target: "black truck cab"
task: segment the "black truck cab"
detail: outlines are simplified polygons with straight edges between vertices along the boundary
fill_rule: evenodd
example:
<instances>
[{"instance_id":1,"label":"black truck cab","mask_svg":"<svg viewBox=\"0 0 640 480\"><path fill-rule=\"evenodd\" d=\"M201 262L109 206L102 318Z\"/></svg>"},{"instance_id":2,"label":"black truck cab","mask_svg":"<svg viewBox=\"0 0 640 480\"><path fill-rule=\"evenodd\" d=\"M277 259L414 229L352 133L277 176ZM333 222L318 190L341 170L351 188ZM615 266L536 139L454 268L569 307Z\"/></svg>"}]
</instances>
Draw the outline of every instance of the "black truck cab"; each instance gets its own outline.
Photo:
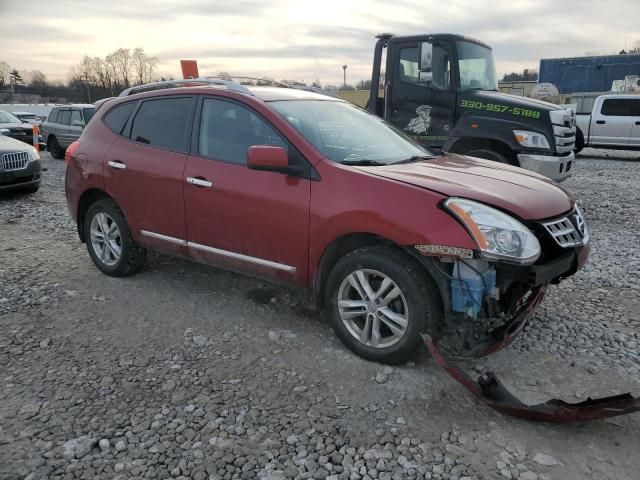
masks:
<instances>
[{"instance_id":1,"label":"black truck cab","mask_svg":"<svg viewBox=\"0 0 640 480\"><path fill-rule=\"evenodd\" d=\"M464 154L519 166L529 169L558 181L568 178L574 160L575 116L573 112L550 103L499 93L492 48L477 40L454 34L439 34L404 36L380 34L375 48L370 96L367 109L387 120L424 145L450 152ZM386 48L385 79L381 81L382 59Z\"/></svg>"}]
</instances>

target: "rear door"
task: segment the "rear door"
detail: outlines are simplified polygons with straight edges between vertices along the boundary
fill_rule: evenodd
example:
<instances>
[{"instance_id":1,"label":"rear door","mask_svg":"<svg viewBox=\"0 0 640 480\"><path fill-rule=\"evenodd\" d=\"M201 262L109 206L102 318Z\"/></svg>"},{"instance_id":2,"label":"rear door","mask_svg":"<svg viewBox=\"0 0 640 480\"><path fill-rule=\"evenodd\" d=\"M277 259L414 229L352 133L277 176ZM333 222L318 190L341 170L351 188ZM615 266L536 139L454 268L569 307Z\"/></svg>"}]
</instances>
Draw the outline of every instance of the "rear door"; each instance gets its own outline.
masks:
<instances>
[{"instance_id":1,"label":"rear door","mask_svg":"<svg viewBox=\"0 0 640 480\"><path fill-rule=\"evenodd\" d=\"M633 124L633 115L631 109L631 100L623 98L604 98L598 111L593 114L592 119L590 139L590 144L597 145L628 146Z\"/></svg>"},{"instance_id":2,"label":"rear door","mask_svg":"<svg viewBox=\"0 0 640 480\"><path fill-rule=\"evenodd\" d=\"M71 109L66 108L60 110L56 124L53 125L53 132L58 140L58 144L63 148L66 148L69 144L69 134L68 130L70 126L71 120Z\"/></svg>"},{"instance_id":3,"label":"rear door","mask_svg":"<svg viewBox=\"0 0 640 480\"><path fill-rule=\"evenodd\" d=\"M288 148L290 163L306 162L295 149L261 116L243 104L221 98L203 97L196 117L194 138L184 174L185 186L185 208L190 256L196 260L248 274L293 284L305 282L308 268L308 247L310 180L274 172L250 170L246 165L248 147L255 145L276 145Z\"/></svg>"},{"instance_id":4,"label":"rear door","mask_svg":"<svg viewBox=\"0 0 640 480\"><path fill-rule=\"evenodd\" d=\"M170 96L151 99L119 105L104 115L105 122L108 126L112 120L116 131L119 124L117 119L128 113L124 110L116 110L127 105L131 110L134 103L135 110L105 156L105 182L107 191L122 209L135 239L145 245L170 253L182 255L186 254L186 232L184 215L183 178L189 143L189 136L195 104L194 96Z\"/></svg>"},{"instance_id":5,"label":"rear door","mask_svg":"<svg viewBox=\"0 0 640 480\"><path fill-rule=\"evenodd\" d=\"M392 76L387 119L407 134L424 145L435 147L442 147L453 129L454 121L455 91L452 84L452 71L453 55L449 44L444 42L434 42L432 58L432 78L430 82L420 81L419 58L419 42L413 41L393 44L387 54L392 63L388 62L387 69L392 68Z\"/></svg>"},{"instance_id":6,"label":"rear door","mask_svg":"<svg viewBox=\"0 0 640 480\"><path fill-rule=\"evenodd\" d=\"M631 99L630 101L632 106L631 107L633 115L633 124L629 142L629 145L635 147L640 147L640 98L636 99Z\"/></svg>"}]
</instances>

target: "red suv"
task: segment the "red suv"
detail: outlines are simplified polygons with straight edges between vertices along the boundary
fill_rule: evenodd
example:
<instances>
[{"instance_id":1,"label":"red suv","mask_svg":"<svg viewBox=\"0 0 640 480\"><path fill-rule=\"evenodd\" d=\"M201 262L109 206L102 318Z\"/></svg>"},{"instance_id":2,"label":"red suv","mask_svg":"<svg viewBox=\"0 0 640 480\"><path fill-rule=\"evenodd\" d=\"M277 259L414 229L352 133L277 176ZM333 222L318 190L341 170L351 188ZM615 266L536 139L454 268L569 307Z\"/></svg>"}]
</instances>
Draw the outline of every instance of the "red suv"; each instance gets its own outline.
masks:
<instances>
[{"instance_id":1,"label":"red suv","mask_svg":"<svg viewBox=\"0 0 640 480\"><path fill-rule=\"evenodd\" d=\"M556 184L536 174L518 168L458 155L441 155L425 149L384 121L349 103L333 97L287 88L245 87L229 82L209 81L176 88L173 84L147 85L101 105L79 139L67 152L66 194L71 215L95 265L107 275L126 276L141 270L150 249L275 281L313 289L319 307L325 308L335 332L352 351L371 360L392 363L404 361L421 342L421 332L446 340L449 350L477 354L490 351L497 338L504 340L519 330L543 297L546 286L572 274L585 263L589 251L587 226L575 200Z\"/></svg>"}]
</instances>

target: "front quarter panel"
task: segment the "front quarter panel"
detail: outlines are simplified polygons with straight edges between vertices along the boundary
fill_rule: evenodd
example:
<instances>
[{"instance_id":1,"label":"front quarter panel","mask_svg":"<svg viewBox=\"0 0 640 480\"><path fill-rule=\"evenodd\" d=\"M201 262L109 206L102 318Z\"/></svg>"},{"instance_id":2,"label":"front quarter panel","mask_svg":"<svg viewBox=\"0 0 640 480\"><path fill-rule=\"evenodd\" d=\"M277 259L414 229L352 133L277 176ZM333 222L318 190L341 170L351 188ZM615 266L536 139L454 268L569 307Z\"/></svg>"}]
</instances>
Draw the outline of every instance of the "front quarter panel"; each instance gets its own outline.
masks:
<instances>
[{"instance_id":1,"label":"front quarter panel","mask_svg":"<svg viewBox=\"0 0 640 480\"><path fill-rule=\"evenodd\" d=\"M475 244L462 225L438 206L446 197L435 192L397 181L372 175L355 167L345 166L325 160L316 165L322 180L311 184L310 229L310 271L311 279L318 266L323 252L336 238L353 233L369 233L382 237L402 246L411 246L419 244L432 244L475 249Z\"/></svg>"}]
</instances>

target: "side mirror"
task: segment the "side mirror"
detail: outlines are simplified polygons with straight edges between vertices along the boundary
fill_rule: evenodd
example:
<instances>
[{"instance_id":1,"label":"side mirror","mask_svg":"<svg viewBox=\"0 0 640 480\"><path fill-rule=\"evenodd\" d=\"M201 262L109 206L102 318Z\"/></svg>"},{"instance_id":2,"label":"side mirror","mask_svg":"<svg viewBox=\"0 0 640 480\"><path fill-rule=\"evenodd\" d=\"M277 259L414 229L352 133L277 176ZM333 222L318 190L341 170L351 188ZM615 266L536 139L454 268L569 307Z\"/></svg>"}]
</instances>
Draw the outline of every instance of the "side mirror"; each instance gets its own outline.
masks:
<instances>
[{"instance_id":1,"label":"side mirror","mask_svg":"<svg viewBox=\"0 0 640 480\"><path fill-rule=\"evenodd\" d=\"M419 50L419 69L422 71L431 72L432 67L432 63L433 47L432 43L426 42L421 42Z\"/></svg>"},{"instance_id":2,"label":"side mirror","mask_svg":"<svg viewBox=\"0 0 640 480\"><path fill-rule=\"evenodd\" d=\"M249 147L247 154L247 165L249 169L256 170L271 171L287 173L289 172L289 164L287 150L283 147L263 145Z\"/></svg>"}]
</instances>

